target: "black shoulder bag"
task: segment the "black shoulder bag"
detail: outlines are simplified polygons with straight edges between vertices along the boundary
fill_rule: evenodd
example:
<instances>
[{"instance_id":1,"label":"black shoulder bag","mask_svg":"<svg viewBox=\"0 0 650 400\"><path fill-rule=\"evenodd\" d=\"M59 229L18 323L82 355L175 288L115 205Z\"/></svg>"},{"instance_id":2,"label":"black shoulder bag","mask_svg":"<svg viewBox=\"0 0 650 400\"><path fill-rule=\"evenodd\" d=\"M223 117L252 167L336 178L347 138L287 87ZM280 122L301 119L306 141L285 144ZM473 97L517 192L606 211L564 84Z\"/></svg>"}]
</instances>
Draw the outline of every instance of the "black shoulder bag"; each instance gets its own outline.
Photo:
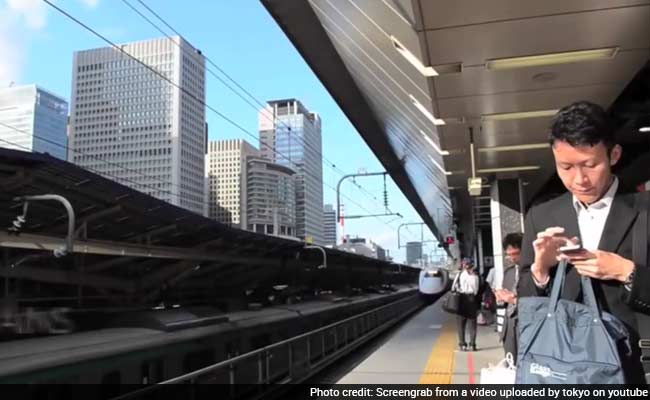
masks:
<instances>
[{"instance_id":1,"label":"black shoulder bag","mask_svg":"<svg viewBox=\"0 0 650 400\"><path fill-rule=\"evenodd\" d=\"M453 314L460 314L461 310L461 298L460 300L461 295L457 289L457 284L460 278L460 272L453 281L451 291L443 301L442 305L442 309L447 312Z\"/></svg>"}]
</instances>

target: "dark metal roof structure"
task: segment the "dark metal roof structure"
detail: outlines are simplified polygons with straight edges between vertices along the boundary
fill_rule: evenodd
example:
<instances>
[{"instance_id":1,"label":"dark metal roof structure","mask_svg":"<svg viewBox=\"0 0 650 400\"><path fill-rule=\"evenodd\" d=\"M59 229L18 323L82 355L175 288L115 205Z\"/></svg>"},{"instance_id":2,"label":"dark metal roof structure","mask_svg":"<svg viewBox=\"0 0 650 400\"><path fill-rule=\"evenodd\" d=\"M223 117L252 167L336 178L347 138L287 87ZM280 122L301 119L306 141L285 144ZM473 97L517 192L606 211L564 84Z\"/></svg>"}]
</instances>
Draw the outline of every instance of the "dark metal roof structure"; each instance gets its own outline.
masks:
<instances>
[{"instance_id":1,"label":"dark metal roof structure","mask_svg":"<svg viewBox=\"0 0 650 400\"><path fill-rule=\"evenodd\" d=\"M181 298L214 300L240 295L246 289L280 284L310 286L326 289L360 288L381 284L383 274L398 275L394 264L331 249L327 249L327 268L316 268L323 262L321 254L313 249L305 249L302 242L245 231L225 225L154 198L69 163L47 155L0 149L0 226L7 229L23 210L23 203L15 198L32 195L57 194L69 200L75 212L76 226L73 254L56 259L51 252L64 246L68 220L65 209L56 202L30 201L26 220L18 236L3 230L0 234L0 248L4 248L4 268L0 268L0 276L22 279L22 297L61 296L111 299L113 304L126 297L135 302L151 302L161 295L161 291L182 288ZM414 281L415 269L400 269L402 278ZM49 284L45 291L42 284Z\"/></svg>"},{"instance_id":2,"label":"dark metal roof structure","mask_svg":"<svg viewBox=\"0 0 650 400\"><path fill-rule=\"evenodd\" d=\"M430 164L429 159L412 155L418 144L405 142L398 134L391 135L392 128L402 124L397 116L394 121L383 120L380 116L381 112L373 108L373 100L383 101L382 97L359 84L341 59L341 55L328 36L308 2L287 2L268 0L261 1L278 23L360 134L434 235L443 243L450 223L451 210L446 184L437 169L426 167L422 168L423 164ZM390 107L389 103L385 102L385 107Z\"/></svg>"},{"instance_id":3,"label":"dark metal roof structure","mask_svg":"<svg viewBox=\"0 0 650 400\"><path fill-rule=\"evenodd\" d=\"M525 199L528 203L549 192L547 183L556 173L548 141L548 129L555 111L577 100L588 100L610 110L617 120L623 115L639 142L639 117L649 115L647 87L636 79L647 67L650 57L650 2L646 0L625 0L574 2L549 1L541 2L461 0L457 1L433 0L312 0L304 1L260 0L347 116L435 235L457 234L464 254L472 254L477 230L489 229L492 219L490 208L491 183L496 179L520 178ZM608 50L601 58L580 62L575 58L560 62L522 63L522 57L563 54L594 49ZM474 175L482 180L482 194L470 197L466 181ZM521 63L497 66L495 61L514 60ZM636 93L626 93L629 84L638 86Z\"/></svg>"}]
</instances>

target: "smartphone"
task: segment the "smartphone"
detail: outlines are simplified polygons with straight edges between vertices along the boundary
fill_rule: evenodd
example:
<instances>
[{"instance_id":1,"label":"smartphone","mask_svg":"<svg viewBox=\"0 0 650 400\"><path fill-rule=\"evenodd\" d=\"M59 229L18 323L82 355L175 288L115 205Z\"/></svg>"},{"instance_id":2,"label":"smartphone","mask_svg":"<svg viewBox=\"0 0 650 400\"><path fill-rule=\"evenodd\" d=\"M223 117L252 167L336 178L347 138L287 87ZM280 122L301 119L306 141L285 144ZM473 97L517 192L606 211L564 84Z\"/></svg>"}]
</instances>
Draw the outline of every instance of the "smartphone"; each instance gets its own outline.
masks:
<instances>
[{"instance_id":1,"label":"smartphone","mask_svg":"<svg viewBox=\"0 0 650 400\"><path fill-rule=\"evenodd\" d=\"M576 245L569 245L561 247L557 250L561 253L566 254L572 254L577 253L582 251L583 249L582 245L578 244L574 244Z\"/></svg>"}]
</instances>

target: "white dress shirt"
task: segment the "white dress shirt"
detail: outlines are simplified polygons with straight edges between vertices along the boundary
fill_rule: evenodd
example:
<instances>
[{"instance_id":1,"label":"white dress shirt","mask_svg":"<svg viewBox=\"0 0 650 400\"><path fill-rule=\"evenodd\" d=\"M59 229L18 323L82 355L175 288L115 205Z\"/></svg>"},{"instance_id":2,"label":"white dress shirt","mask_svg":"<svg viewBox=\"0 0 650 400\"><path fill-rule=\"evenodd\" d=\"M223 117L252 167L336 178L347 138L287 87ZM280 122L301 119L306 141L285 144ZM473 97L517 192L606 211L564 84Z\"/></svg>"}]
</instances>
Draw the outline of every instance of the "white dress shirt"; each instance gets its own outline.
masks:
<instances>
[{"instance_id":1,"label":"white dress shirt","mask_svg":"<svg viewBox=\"0 0 650 400\"><path fill-rule=\"evenodd\" d=\"M478 294L479 284L479 280L478 275L469 273L464 270L459 274L458 281L458 292L465 294L474 294L474 295Z\"/></svg>"},{"instance_id":2,"label":"white dress shirt","mask_svg":"<svg viewBox=\"0 0 650 400\"><path fill-rule=\"evenodd\" d=\"M493 290L499 289L496 284L496 277L495 268L494 267L490 269L486 278L486 283L488 283Z\"/></svg>"},{"instance_id":3,"label":"white dress shirt","mask_svg":"<svg viewBox=\"0 0 650 400\"><path fill-rule=\"evenodd\" d=\"M606 193L597 201L591 204L587 205L579 201L574 195L572 198L573 205L576 211L581 240L582 247L588 250L598 250L598 248L605 224L610 211L613 200L619 185L618 178L614 176L613 181ZM547 286L548 282L537 282L533 274L533 281L537 287L543 288Z\"/></svg>"},{"instance_id":4,"label":"white dress shirt","mask_svg":"<svg viewBox=\"0 0 650 400\"><path fill-rule=\"evenodd\" d=\"M582 247L588 250L597 250L607 218L609 214L614 197L618 188L618 180L615 176L612 183L603 197L594 203L587 205L581 202L573 195L573 204L576 211L581 239Z\"/></svg>"}]
</instances>

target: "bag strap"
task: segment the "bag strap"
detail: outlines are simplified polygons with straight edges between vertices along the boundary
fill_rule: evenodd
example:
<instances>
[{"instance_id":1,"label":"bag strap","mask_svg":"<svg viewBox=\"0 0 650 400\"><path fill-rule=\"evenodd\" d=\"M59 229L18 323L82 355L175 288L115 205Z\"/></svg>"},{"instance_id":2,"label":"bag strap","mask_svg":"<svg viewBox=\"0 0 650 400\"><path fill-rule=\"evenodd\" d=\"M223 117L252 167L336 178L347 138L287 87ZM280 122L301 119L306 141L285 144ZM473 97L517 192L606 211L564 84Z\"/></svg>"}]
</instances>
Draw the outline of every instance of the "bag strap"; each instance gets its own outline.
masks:
<instances>
[{"instance_id":1,"label":"bag strap","mask_svg":"<svg viewBox=\"0 0 650 400\"><path fill-rule=\"evenodd\" d=\"M581 279L581 285L583 293L583 303L589 306L594 313L597 318L600 318L600 311L593 287L591 278L582 276Z\"/></svg>"},{"instance_id":2,"label":"bag strap","mask_svg":"<svg viewBox=\"0 0 650 400\"><path fill-rule=\"evenodd\" d=\"M567 260L561 260L557 268L550 297L549 307L547 312L551 314L556 311L561 292L564 285L567 266ZM600 312L593 287L591 282L591 278L587 277L581 277L581 286L583 294L583 303L590 307L596 318L600 318Z\"/></svg>"},{"instance_id":3,"label":"bag strap","mask_svg":"<svg viewBox=\"0 0 650 400\"><path fill-rule=\"evenodd\" d=\"M548 312L550 314L555 312L557 307L557 303L559 299L564 284L566 271L567 260L561 260L556 270L556 274L554 279L550 297Z\"/></svg>"},{"instance_id":4,"label":"bag strap","mask_svg":"<svg viewBox=\"0 0 650 400\"><path fill-rule=\"evenodd\" d=\"M456 276L454 279L453 284L452 282L451 292L457 292L458 288L457 286L459 282L460 276L462 272L461 270Z\"/></svg>"}]
</instances>

